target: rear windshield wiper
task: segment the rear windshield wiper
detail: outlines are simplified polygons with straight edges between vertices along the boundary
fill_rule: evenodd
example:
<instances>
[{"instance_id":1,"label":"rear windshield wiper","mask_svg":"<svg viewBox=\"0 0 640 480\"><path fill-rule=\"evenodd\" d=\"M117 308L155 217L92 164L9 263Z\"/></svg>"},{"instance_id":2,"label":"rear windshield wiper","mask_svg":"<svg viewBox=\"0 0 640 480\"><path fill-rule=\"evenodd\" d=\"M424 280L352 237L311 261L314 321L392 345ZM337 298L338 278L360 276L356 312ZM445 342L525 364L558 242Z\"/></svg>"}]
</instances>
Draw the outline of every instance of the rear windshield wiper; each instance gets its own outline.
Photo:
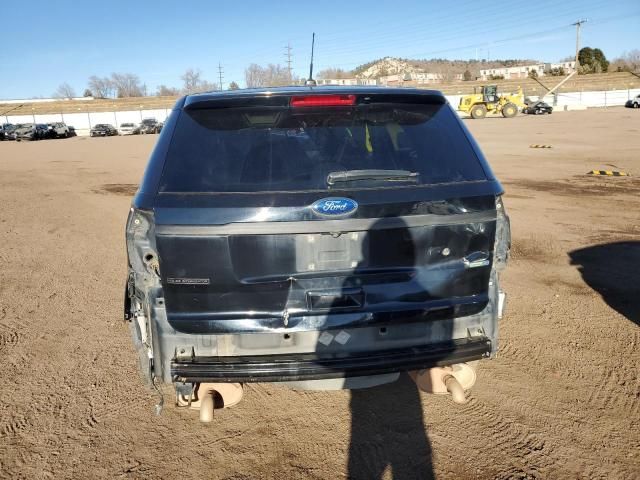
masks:
<instances>
[{"instance_id":1,"label":"rear windshield wiper","mask_svg":"<svg viewBox=\"0 0 640 480\"><path fill-rule=\"evenodd\" d=\"M417 181L420 174L417 172L413 172L406 170L393 170L371 169L366 169L362 170L357 170L335 171L328 174L327 179L327 183L330 185L340 182L346 182L362 180L404 181Z\"/></svg>"}]
</instances>

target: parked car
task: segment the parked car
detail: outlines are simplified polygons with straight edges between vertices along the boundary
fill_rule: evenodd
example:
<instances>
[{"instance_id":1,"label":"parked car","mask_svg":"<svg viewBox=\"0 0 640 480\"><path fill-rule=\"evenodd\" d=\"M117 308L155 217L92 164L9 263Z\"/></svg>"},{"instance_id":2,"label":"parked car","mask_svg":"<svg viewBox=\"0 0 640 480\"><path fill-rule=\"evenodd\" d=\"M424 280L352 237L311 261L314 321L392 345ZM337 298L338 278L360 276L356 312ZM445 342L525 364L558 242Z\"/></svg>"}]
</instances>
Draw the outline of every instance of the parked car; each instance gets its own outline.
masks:
<instances>
[{"instance_id":1,"label":"parked car","mask_svg":"<svg viewBox=\"0 0 640 480\"><path fill-rule=\"evenodd\" d=\"M549 105L545 102L539 101L530 101L526 102L526 106L522 112L528 114L532 114L536 115L543 114L551 114L553 110L553 107Z\"/></svg>"},{"instance_id":2,"label":"parked car","mask_svg":"<svg viewBox=\"0 0 640 480\"><path fill-rule=\"evenodd\" d=\"M138 131L142 134L152 134L159 133L162 128L158 121L154 118L147 118L142 120Z\"/></svg>"},{"instance_id":3,"label":"parked car","mask_svg":"<svg viewBox=\"0 0 640 480\"><path fill-rule=\"evenodd\" d=\"M464 391L475 382L474 361L494 356L497 349L497 325L506 298L498 283L510 249L510 226L501 197L503 190L471 135L440 92L419 89L362 87L286 87L251 91L198 94L180 99L167 120L130 210L126 230L128 261L124 315L129 322L143 374L150 384L174 383L179 405L199 406L201 419L210 420L218 383L281 382L300 388L358 388L396 381L401 372L411 371L421 389L441 393L452 392L456 401L465 402Z\"/></svg>"},{"instance_id":4,"label":"parked car","mask_svg":"<svg viewBox=\"0 0 640 480\"><path fill-rule=\"evenodd\" d=\"M21 141L25 140L30 141L45 139L48 137L48 126L45 124L22 124L17 127L14 132L16 141Z\"/></svg>"},{"instance_id":5,"label":"parked car","mask_svg":"<svg viewBox=\"0 0 640 480\"><path fill-rule=\"evenodd\" d=\"M70 135L70 129L65 123L61 122L54 122L48 124L48 133L50 138L68 138Z\"/></svg>"},{"instance_id":6,"label":"parked car","mask_svg":"<svg viewBox=\"0 0 640 480\"><path fill-rule=\"evenodd\" d=\"M36 124L36 131L40 140L50 138L49 127L47 124Z\"/></svg>"},{"instance_id":7,"label":"parked car","mask_svg":"<svg viewBox=\"0 0 640 480\"><path fill-rule=\"evenodd\" d=\"M630 108L640 108L640 94L629 100L625 103L625 107Z\"/></svg>"},{"instance_id":8,"label":"parked car","mask_svg":"<svg viewBox=\"0 0 640 480\"><path fill-rule=\"evenodd\" d=\"M110 124L97 124L91 128L90 133L90 137L101 136L109 136L118 135L118 131Z\"/></svg>"},{"instance_id":9,"label":"parked car","mask_svg":"<svg viewBox=\"0 0 640 480\"><path fill-rule=\"evenodd\" d=\"M4 140L15 140L16 138L15 131L18 127L20 125L8 124L10 123L6 123L2 125L2 130L4 134Z\"/></svg>"},{"instance_id":10,"label":"parked car","mask_svg":"<svg viewBox=\"0 0 640 480\"><path fill-rule=\"evenodd\" d=\"M120 135L130 135L139 133L139 128L136 124L132 123L122 123L118 129L119 136Z\"/></svg>"}]
</instances>

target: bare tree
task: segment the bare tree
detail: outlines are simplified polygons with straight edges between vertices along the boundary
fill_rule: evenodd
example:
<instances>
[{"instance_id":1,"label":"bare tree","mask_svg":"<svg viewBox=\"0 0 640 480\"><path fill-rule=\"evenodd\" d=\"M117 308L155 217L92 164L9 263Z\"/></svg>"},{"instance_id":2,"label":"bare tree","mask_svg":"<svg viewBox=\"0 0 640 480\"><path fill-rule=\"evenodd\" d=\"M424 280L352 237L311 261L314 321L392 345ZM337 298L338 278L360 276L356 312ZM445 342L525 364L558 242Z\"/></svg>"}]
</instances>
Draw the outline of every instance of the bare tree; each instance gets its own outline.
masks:
<instances>
[{"instance_id":1,"label":"bare tree","mask_svg":"<svg viewBox=\"0 0 640 480\"><path fill-rule=\"evenodd\" d=\"M229 90L238 90L240 88L238 84L234 81L231 81L228 87Z\"/></svg>"},{"instance_id":2,"label":"bare tree","mask_svg":"<svg viewBox=\"0 0 640 480\"><path fill-rule=\"evenodd\" d=\"M624 53L621 57L617 58L612 62L611 66L610 71L625 71L636 72L640 71L640 49L635 49Z\"/></svg>"},{"instance_id":3,"label":"bare tree","mask_svg":"<svg viewBox=\"0 0 640 480\"><path fill-rule=\"evenodd\" d=\"M94 75L89 78L88 87L96 98L105 98L109 97L113 94L114 88L113 84L110 78L106 77L99 77Z\"/></svg>"},{"instance_id":4,"label":"bare tree","mask_svg":"<svg viewBox=\"0 0 640 480\"><path fill-rule=\"evenodd\" d=\"M250 64L245 71L245 81L248 88L288 85L292 83L297 83L297 77L290 79L288 69L282 65L270 64L265 67L255 64Z\"/></svg>"},{"instance_id":5,"label":"bare tree","mask_svg":"<svg viewBox=\"0 0 640 480\"><path fill-rule=\"evenodd\" d=\"M169 87L165 85L159 85L157 88L156 95L159 96L179 96L181 91L177 88L173 87Z\"/></svg>"},{"instance_id":6,"label":"bare tree","mask_svg":"<svg viewBox=\"0 0 640 480\"><path fill-rule=\"evenodd\" d=\"M352 72L348 71L338 68L328 68L318 72L317 77L320 79L340 79L351 78L354 76Z\"/></svg>"},{"instance_id":7,"label":"bare tree","mask_svg":"<svg viewBox=\"0 0 640 480\"><path fill-rule=\"evenodd\" d=\"M197 89L201 82L201 71L190 68L180 77L183 81L183 91L187 94L194 93Z\"/></svg>"},{"instance_id":8,"label":"bare tree","mask_svg":"<svg viewBox=\"0 0 640 480\"><path fill-rule=\"evenodd\" d=\"M69 84L65 82L60 85L59 86L53 95L54 97L59 98L72 98L76 96L76 92L75 91Z\"/></svg>"},{"instance_id":9,"label":"bare tree","mask_svg":"<svg viewBox=\"0 0 640 480\"><path fill-rule=\"evenodd\" d=\"M623 58L632 71L640 71L640 49L634 49L629 52L624 54Z\"/></svg>"},{"instance_id":10,"label":"bare tree","mask_svg":"<svg viewBox=\"0 0 640 480\"><path fill-rule=\"evenodd\" d=\"M250 64L245 70L245 82L248 88L252 88L261 87L265 86L264 76L262 70L260 66L256 64Z\"/></svg>"},{"instance_id":11,"label":"bare tree","mask_svg":"<svg viewBox=\"0 0 640 480\"><path fill-rule=\"evenodd\" d=\"M119 98L132 97L138 97L143 96L143 88L137 75L129 73L111 73L111 83L116 92L116 96Z\"/></svg>"},{"instance_id":12,"label":"bare tree","mask_svg":"<svg viewBox=\"0 0 640 480\"><path fill-rule=\"evenodd\" d=\"M202 78L202 71L189 68L181 77L183 84L183 93L187 95L197 93L216 90L218 89L217 84L207 81Z\"/></svg>"}]
</instances>

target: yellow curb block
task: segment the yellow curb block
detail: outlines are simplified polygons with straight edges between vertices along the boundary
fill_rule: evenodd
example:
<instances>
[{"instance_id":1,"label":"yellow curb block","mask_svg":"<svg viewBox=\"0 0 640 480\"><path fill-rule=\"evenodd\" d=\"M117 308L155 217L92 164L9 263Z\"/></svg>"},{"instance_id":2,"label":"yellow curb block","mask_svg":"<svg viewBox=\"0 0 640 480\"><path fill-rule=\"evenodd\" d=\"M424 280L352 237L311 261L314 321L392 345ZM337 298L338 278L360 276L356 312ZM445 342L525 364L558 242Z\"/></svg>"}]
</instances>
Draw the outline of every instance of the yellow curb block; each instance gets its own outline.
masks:
<instances>
[{"instance_id":1,"label":"yellow curb block","mask_svg":"<svg viewBox=\"0 0 640 480\"><path fill-rule=\"evenodd\" d=\"M551 145L541 144L532 144L528 147L531 148L552 148L552 146Z\"/></svg>"},{"instance_id":2,"label":"yellow curb block","mask_svg":"<svg viewBox=\"0 0 640 480\"><path fill-rule=\"evenodd\" d=\"M625 172L619 171L607 171L597 170L593 170L586 173L589 175L608 176L629 176L629 174Z\"/></svg>"}]
</instances>

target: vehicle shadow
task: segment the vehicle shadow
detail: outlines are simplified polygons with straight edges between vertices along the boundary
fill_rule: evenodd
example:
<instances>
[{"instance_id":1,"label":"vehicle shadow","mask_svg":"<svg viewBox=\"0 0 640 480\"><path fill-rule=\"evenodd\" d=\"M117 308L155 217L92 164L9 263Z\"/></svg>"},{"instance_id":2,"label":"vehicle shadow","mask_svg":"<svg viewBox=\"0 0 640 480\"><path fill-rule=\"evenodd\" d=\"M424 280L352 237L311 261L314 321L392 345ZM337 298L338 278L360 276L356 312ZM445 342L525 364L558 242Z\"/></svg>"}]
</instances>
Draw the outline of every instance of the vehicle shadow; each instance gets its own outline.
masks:
<instances>
[{"instance_id":1,"label":"vehicle shadow","mask_svg":"<svg viewBox=\"0 0 640 480\"><path fill-rule=\"evenodd\" d=\"M430 441L426 434L420 393L416 385L407 374L403 373L397 381L373 387L351 390L350 406L351 416L350 441L347 478L354 480L374 480L388 478L387 468L391 471L391 478L398 480L409 479L434 479ZM416 262L416 247L407 225L395 225L393 229L383 229L379 220L366 232L357 251L350 250L346 262L357 262L351 273L342 283L341 292L344 297L354 298L354 291L363 290L361 302L367 306L366 289L367 282L373 282L380 290L380 285L390 281L385 267L400 267L405 273L407 285L414 281L413 275L405 272L414 269ZM406 334L390 327L381 329L386 337L401 342L406 340ZM366 343L362 338L350 343L371 349L370 336L378 334L380 326L374 330L369 329L365 335ZM344 298L333 303L329 311L330 315L345 313ZM385 289L397 288L397 284L388 283ZM406 293L404 288L396 294L402 295ZM318 345L317 351L324 350ZM397 295L389 292L390 297ZM347 378L345 387L350 383ZM389 349L394 347L379 347ZM416 285L412 284L415 292Z\"/></svg>"},{"instance_id":2,"label":"vehicle shadow","mask_svg":"<svg viewBox=\"0 0 640 480\"><path fill-rule=\"evenodd\" d=\"M577 266L586 284L599 293L606 303L635 324L640 326L640 241L625 241L591 246L569 252L571 264Z\"/></svg>"}]
</instances>

